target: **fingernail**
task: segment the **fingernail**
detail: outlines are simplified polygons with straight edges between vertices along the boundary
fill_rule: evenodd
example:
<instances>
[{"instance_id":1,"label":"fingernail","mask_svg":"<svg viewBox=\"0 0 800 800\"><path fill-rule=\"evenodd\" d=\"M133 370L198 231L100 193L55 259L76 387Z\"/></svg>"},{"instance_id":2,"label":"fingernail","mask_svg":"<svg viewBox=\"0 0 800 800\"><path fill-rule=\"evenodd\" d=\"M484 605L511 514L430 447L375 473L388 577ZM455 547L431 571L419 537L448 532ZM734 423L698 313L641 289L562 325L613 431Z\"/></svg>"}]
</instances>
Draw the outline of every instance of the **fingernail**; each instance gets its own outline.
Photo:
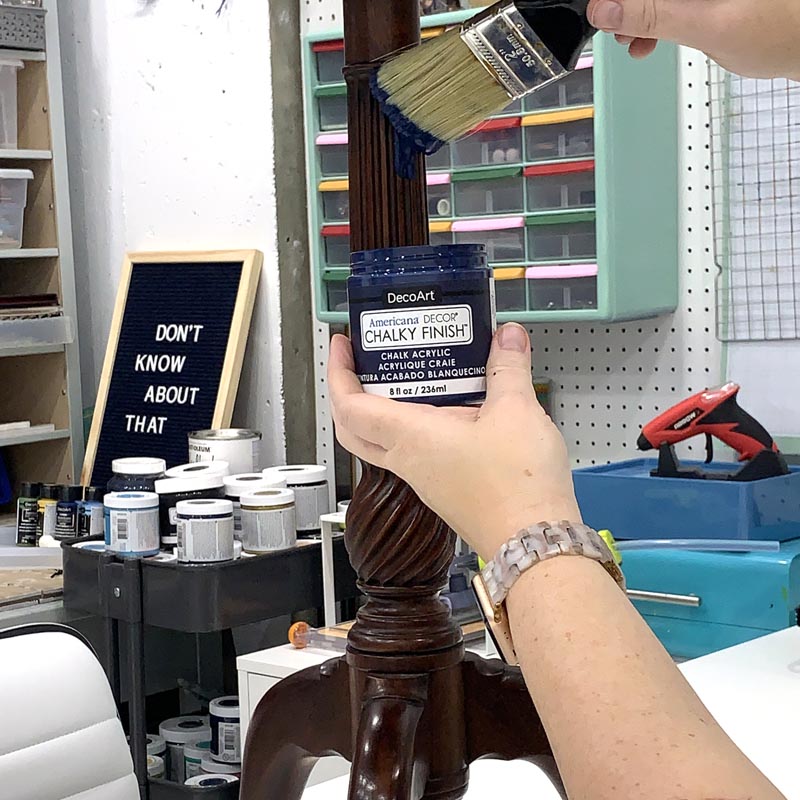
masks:
<instances>
[{"instance_id":1,"label":"fingernail","mask_svg":"<svg viewBox=\"0 0 800 800\"><path fill-rule=\"evenodd\" d=\"M522 353L526 353L529 345L529 340L528 335L524 328L514 323L510 323L503 326L500 331L498 341L502 350L516 351Z\"/></svg>"},{"instance_id":2,"label":"fingernail","mask_svg":"<svg viewBox=\"0 0 800 800\"><path fill-rule=\"evenodd\" d=\"M614 31L618 29L622 26L624 13L622 5L614 0L602 0L595 5L591 22L597 28L606 31Z\"/></svg>"}]
</instances>

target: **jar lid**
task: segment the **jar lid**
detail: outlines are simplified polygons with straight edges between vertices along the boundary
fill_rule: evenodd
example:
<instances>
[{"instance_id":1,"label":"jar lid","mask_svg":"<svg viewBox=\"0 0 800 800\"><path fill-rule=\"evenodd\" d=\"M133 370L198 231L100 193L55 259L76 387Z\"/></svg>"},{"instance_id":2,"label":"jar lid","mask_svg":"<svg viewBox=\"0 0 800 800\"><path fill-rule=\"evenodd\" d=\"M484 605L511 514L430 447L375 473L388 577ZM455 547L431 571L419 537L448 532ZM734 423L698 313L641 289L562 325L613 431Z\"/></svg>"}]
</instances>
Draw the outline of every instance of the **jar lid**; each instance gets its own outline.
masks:
<instances>
[{"instance_id":1,"label":"jar lid","mask_svg":"<svg viewBox=\"0 0 800 800\"><path fill-rule=\"evenodd\" d=\"M62 502L77 502L83 498L83 486L77 486L59 485L58 500Z\"/></svg>"},{"instance_id":2,"label":"jar lid","mask_svg":"<svg viewBox=\"0 0 800 800\"><path fill-rule=\"evenodd\" d=\"M58 491L59 487L57 485L49 484L42 484L40 498L43 499L47 499L56 500L58 496Z\"/></svg>"},{"instance_id":3,"label":"jar lid","mask_svg":"<svg viewBox=\"0 0 800 800\"><path fill-rule=\"evenodd\" d=\"M209 705L209 712L212 717L238 717L240 713L239 700L238 696L224 696L212 700Z\"/></svg>"},{"instance_id":4,"label":"jar lid","mask_svg":"<svg viewBox=\"0 0 800 800\"><path fill-rule=\"evenodd\" d=\"M214 775L218 774L231 776L240 774L242 769L240 763L224 763L213 760L211 756L207 755L202 757L201 766L201 770L208 775Z\"/></svg>"},{"instance_id":5,"label":"jar lid","mask_svg":"<svg viewBox=\"0 0 800 800\"><path fill-rule=\"evenodd\" d=\"M292 490L284 488L267 488L243 494L240 499L243 508L283 507L294 504L295 500L295 494Z\"/></svg>"},{"instance_id":6,"label":"jar lid","mask_svg":"<svg viewBox=\"0 0 800 800\"><path fill-rule=\"evenodd\" d=\"M196 715L188 715L165 720L159 726L159 735L164 738L166 742L183 743L208 740L211 734L211 730L208 717Z\"/></svg>"},{"instance_id":7,"label":"jar lid","mask_svg":"<svg viewBox=\"0 0 800 800\"><path fill-rule=\"evenodd\" d=\"M184 755L188 758L194 758L200 760L205 755L210 753L211 741L200 741L188 743L184 746Z\"/></svg>"},{"instance_id":8,"label":"jar lid","mask_svg":"<svg viewBox=\"0 0 800 800\"><path fill-rule=\"evenodd\" d=\"M155 490L158 495L173 494L218 489L222 488L224 479L222 475L202 473L193 477L171 478L171 477L160 479L155 482Z\"/></svg>"},{"instance_id":9,"label":"jar lid","mask_svg":"<svg viewBox=\"0 0 800 800\"><path fill-rule=\"evenodd\" d=\"M248 429L209 429L189 433L189 439L193 439L217 441L232 441L263 438L261 432Z\"/></svg>"},{"instance_id":10,"label":"jar lid","mask_svg":"<svg viewBox=\"0 0 800 800\"><path fill-rule=\"evenodd\" d=\"M196 775L189 778L185 781L185 785L191 787L207 788L218 787L237 782L241 769L241 765L236 764L236 771L229 774L223 774L226 770L215 769L215 771L205 770L201 762L201 769L203 769L203 774ZM226 765L218 764L209 760L209 767L212 763L217 767L223 767Z\"/></svg>"},{"instance_id":11,"label":"jar lid","mask_svg":"<svg viewBox=\"0 0 800 800\"><path fill-rule=\"evenodd\" d=\"M188 463L171 468L166 471L166 476L170 478L190 478L211 475L215 475L225 477L230 474L230 467L227 461L219 460Z\"/></svg>"},{"instance_id":12,"label":"jar lid","mask_svg":"<svg viewBox=\"0 0 800 800\"><path fill-rule=\"evenodd\" d=\"M273 488L286 488L286 480L278 476L271 476L260 473L245 473L227 477L224 480L226 495L236 497L262 489Z\"/></svg>"},{"instance_id":13,"label":"jar lid","mask_svg":"<svg viewBox=\"0 0 800 800\"><path fill-rule=\"evenodd\" d=\"M233 505L230 500L220 499L208 499L197 499L180 501L176 505L176 511L179 516L193 517L233 515Z\"/></svg>"},{"instance_id":14,"label":"jar lid","mask_svg":"<svg viewBox=\"0 0 800 800\"><path fill-rule=\"evenodd\" d=\"M485 244L453 244L449 245L431 245L385 248L354 252L351 256L351 266L355 274L377 269L420 269L428 267L435 268L479 268L488 266L487 248Z\"/></svg>"},{"instance_id":15,"label":"jar lid","mask_svg":"<svg viewBox=\"0 0 800 800\"><path fill-rule=\"evenodd\" d=\"M37 482L21 482L20 488L19 497L28 498L37 498L41 496L42 484Z\"/></svg>"},{"instance_id":16,"label":"jar lid","mask_svg":"<svg viewBox=\"0 0 800 800\"><path fill-rule=\"evenodd\" d=\"M158 495L153 492L117 492L104 495L103 504L108 508L118 510L140 510L157 508L159 503Z\"/></svg>"},{"instance_id":17,"label":"jar lid","mask_svg":"<svg viewBox=\"0 0 800 800\"><path fill-rule=\"evenodd\" d=\"M84 493L84 500L88 502L95 502L102 503L105 492L101 487L86 487Z\"/></svg>"},{"instance_id":18,"label":"jar lid","mask_svg":"<svg viewBox=\"0 0 800 800\"><path fill-rule=\"evenodd\" d=\"M112 470L114 474L129 475L141 475L154 476L163 474L166 469L166 463L164 459L147 457L131 457L129 458L121 458L112 460Z\"/></svg>"},{"instance_id":19,"label":"jar lid","mask_svg":"<svg viewBox=\"0 0 800 800\"><path fill-rule=\"evenodd\" d=\"M265 475L275 475L285 478L287 486L319 483L327 480L328 472L326 466L314 465L290 465L268 468L263 471Z\"/></svg>"}]
</instances>

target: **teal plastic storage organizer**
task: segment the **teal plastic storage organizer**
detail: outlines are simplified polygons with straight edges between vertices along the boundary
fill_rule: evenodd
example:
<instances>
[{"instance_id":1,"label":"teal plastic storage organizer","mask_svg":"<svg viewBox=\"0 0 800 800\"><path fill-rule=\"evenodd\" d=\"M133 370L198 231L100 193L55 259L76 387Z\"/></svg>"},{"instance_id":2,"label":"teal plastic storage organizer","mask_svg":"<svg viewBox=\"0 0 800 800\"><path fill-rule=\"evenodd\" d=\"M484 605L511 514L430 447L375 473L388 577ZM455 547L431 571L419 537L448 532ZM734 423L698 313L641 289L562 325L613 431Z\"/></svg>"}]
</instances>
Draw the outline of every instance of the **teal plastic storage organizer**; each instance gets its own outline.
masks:
<instances>
[{"instance_id":1,"label":"teal plastic storage organizer","mask_svg":"<svg viewBox=\"0 0 800 800\"><path fill-rule=\"evenodd\" d=\"M675 47L663 46L648 60L636 63L609 37L598 35L572 75L515 103L467 137L428 157L428 204L431 244L485 243L497 282L498 309L500 321L606 321L647 317L675 310L678 290L677 173L677 60ZM350 272L346 89L342 74L345 54L340 30L304 43L304 76L307 132L311 249L317 315L324 322L347 323L346 281ZM426 36L433 36L475 13L469 11L425 17L421 22Z\"/></svg>"},{"instance_id":2,"label":"teal plastic storage organizer","mask_svg":"<svg viewBox=\"0 0 800 800\"><path fill-rule=\"evenodd\" d=\"M575 470L573 475L577 499L585 522L598 529L610 529L616 539L743 539L783 541L800 538L800 467L792 467L789 475L748 482L651 477L650 473L657 465L657 459L644 458ZM697 466L709 471L731 471L736 465L719 462L708 464L686 461L683 466Z\"/></svg>"}]
</instances>

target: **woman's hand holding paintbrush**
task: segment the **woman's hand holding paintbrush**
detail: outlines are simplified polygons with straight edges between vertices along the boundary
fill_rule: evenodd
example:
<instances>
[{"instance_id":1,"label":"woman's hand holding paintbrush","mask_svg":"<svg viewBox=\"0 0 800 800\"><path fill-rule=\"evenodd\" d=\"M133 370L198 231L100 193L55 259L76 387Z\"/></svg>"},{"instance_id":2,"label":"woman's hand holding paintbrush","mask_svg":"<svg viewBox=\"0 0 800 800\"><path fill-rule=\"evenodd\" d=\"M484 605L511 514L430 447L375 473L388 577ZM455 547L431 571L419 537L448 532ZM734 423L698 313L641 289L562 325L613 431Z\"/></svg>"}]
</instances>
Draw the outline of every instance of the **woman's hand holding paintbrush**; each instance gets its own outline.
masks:
<instances>
[{"instance_id":1,"label":"woman's hand holding paintbrush","mask_svg":"<svg viewBox=\"0 0 800 800\"><path fill-rule=\"evenodd\" d=\"M596 28L616 35L618 42L629 46L632 57L643 57L652 52L658 40L663 39L699 49L728 70L751 77L786 77L800 80L800 48L797 43L800 32L800 5L794 0L676 0L590 0L587 17Z\"/></svg>"},{"instance_id":2,"label":"woman's hand holding paintbrush","mask_svg":"<svg viewBox=\"0 0 800 800\"><path fill-rule=\"evenodd\" d=\"M397 133L397 169L400 175L412 177L415 153L431 154L445 144L466 134L487 118L505 108L511 101L567 75L575 66L579 55L597 29L615 34L619 42L629 46L632 57L644 57L653 51L659 38L698 48L729 70L754 77L800 77L800 50L796 44L800 28L800 2L796 0L556 0L502 0L460 26L388 61L374 75L373 91Z\"/></svg>"}]
</instances>

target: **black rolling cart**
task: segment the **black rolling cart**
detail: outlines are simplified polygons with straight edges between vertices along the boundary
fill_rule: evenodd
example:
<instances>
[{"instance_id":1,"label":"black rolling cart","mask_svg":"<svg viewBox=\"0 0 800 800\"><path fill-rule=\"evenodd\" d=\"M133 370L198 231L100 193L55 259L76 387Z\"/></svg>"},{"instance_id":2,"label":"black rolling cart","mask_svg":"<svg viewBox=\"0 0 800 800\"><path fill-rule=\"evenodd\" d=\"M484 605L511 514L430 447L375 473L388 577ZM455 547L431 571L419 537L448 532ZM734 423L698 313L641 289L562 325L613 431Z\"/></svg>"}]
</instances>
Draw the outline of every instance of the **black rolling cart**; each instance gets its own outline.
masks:
<instances>
[{"instance_id":1,"label":"black rolling cart","mask_svg":"<svg viewBox=\"0 0 800 800\"><path fill-rule=\"evenodd\" d=\"M301 543L295 548L218 564L197 566L119 558L112 554L74 546L79 540L63 544L64 608L87 612L103 619L107 644L106 671L117 699L120 695L120 623L124 623L128 649L129 727L133 760L142 800L185 800L196 797L232 800L238 797L239 783L216 788L193 788L158 779L148 779L146 764L146 703L144 625L188 633L216 633L323 605L322 556L319 542ZM337 600L355 599L360 595L341 537L333 541Z\"/></svg>"}]
</instances>

